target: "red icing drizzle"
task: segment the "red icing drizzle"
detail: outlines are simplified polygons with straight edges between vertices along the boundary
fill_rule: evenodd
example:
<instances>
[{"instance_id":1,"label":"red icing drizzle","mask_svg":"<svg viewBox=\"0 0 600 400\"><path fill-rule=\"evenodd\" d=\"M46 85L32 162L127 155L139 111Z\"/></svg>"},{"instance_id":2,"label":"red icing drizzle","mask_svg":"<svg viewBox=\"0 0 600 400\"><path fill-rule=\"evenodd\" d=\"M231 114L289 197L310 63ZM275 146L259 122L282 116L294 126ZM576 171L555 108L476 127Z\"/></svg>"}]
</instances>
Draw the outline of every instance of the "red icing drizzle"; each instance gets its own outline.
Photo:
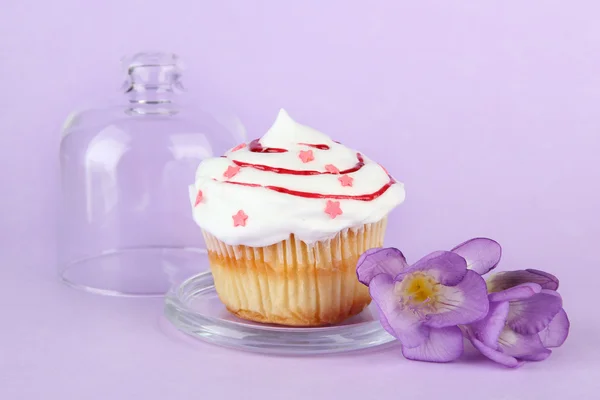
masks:
<instances>
[{"instance_id":1,"label":"red icing drizzle","mask_svg":"<svg viewBox=\"0 0 600 400\"><path fill-rule=\"evenodd\" d=\"M222 181L225 183L251 187L263 187L267 189L281 193L299 197L319 199L353 200L364 201L372 201L385 193L396 182L390 175L390 180L378 190L372 193L360 195L326 194L299 191L271 185L264 186L259 184L229 181ZM237 167L247 167L279 174L302 175L314 175L333 174L340 175L352 173L360 170L365 164L363 156L359 153L356 153L357 163L351 168L337 172L324 172L312 170L295 170L258 164L254 164L241 161L231 160ZM281 148L263 147L258 139L251 141L248 147L250 152L261 153L283 153L289 151ZM329 150L330 146L323 144L315 144L297 143L303 145L315 148L321 150Z\"/></svg>"},{"instance_id":2,"label":"red icing drizzle","mask_svg":"<svg viewBox=\"0 0 600 400\"><path fill-rule=\"evenodd\" d=\"M391 180L383 186L377 191L372 193L360 195L349 195L325 194L309 192L305 192L293 190L276 186L263 186L259 184L248 183L229 181L224 181L223 183L235 184L238 185L252 187L263 187L270 190L299 197L321 199L353 200L366 201L372 201L384 194L395 182L392 178Z\"/></svg>"},{"instance_id":3,"label":"red icing drizzle","mask_svg":"<svg viewBox=\"0 0 600 400\"><path fill-rule=\"evenodd\" d=\"M268 166L266 165L248 163L242 161L232 160L233 163L240 167L249 167L260 170L265 171L272 172L280 174L301 175L310 175L333 174L332 172L324 172L312 170L294 170L285 168ZM357 153L357 163L352 167L348 169L340 171L334 174L346 174L355 172L361 169L365 165L363 157L360 153Z\"/></svg>"},{"instance_id":4,"label":"red icing drizzle","mask_svg":"<svg viewBox=\"0 0 600 400\"><path fill-rule=\"evenodd\" d=\"M249 146L249 150L252 152L263 153L283 153L288 151L289 150L279 148L263 147L259 140L260 139L256 139L252 141L251 141Z\"/></svg>"},{"instance_id":5,"label":"red icing drizzle","mask_svg":"<svg viewBox=\"0 0 600 400\"><path fill-rule=\"evenodd\" d=\"M289 151L286 149L270 147L263 147L259 139L254 139L256 140L251 141L249 147L250 152L267 153L283 153ZM299 143L297 144L315 148L321 150L328 150L331 148L325 144L317 144Z\"/></svg>"},{"instance_id":6,"label":"red icing drizzle","mask_svg":"<svg viewBox=\"0 0 600 400\"><path fill-rule=\"evenodd\" d=\"M311 144L303 143L299 143L297 144L302 145L314 148L321 150L329 150L330 148L328 145L324 144Z\"/></svg>"}]
</instances>

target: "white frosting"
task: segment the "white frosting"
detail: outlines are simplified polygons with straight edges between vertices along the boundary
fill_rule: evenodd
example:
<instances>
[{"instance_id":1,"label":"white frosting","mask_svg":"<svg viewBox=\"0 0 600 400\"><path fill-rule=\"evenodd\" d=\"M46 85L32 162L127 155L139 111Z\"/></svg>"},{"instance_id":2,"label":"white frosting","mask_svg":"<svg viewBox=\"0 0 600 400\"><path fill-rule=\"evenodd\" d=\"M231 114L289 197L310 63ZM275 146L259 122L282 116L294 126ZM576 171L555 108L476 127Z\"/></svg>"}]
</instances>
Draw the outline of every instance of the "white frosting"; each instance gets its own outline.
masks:
<instances>
[{"instance_id":1,"label":"white frosting","mask_svg":"<svg viewBox=\"0 0 600 400\"><path fill-rule=\"evenodd\" d=\"M263 148L278 148L288 150L280 153L251 152L248 146L227 152L223 157L204 160L197 169L195 185L190 186L190 198L192 203L194 219L200 227L228 245L265 246L287 239L290 234L307 243L328 239L345 229L379 221L404 200L405 192L403 184L394 181L381 166L363 155L364 165L359 170L345 174L353 179L352 186L343 186L339 179L343 175L326 172L326 165L332 164L342 172L358 165L357 152L333 141L322 133L293 121L285 111L281 110L274 124L259 141ZM242 166L236 174L230 178L223 176L228 167L236 167L234 161L299 171L319 171L323 173L318 175L294 175L262 170L249 166ZM387 188L381 195L371 200L324 198L307 198L270 189L266 186L283 188L289 190L335 196L356 196L372 194ZM338 201L342 214L333 218L325 211L328 201ZM242 210L247 217L245 226L234 226L233 216ZM300 157L300 152L311 150L315 159L305 163ZM305 144L318 144L330 146L328 150L311 147ZM198 191L202 191L202 201L195 206ZM234 182L255 185L251 187L227 182Z\"/></svg>"}]
</instances>

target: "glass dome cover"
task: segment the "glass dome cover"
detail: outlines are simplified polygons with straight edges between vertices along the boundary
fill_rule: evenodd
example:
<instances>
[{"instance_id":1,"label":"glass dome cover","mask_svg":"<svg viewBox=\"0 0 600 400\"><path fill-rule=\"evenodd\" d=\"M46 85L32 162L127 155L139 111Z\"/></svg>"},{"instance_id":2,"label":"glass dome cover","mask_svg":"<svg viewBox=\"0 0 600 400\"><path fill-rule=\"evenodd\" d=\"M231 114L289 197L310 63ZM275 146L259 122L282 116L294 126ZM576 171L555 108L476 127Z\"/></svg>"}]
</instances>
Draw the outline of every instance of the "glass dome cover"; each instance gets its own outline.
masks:
<instances>
[{"instance_id":1,"label":"glass dome cover","mask_svg":"<svg viewBox=\"0 0 600 400\"><path fill-rule=\"evenodd\" d=\"M233 115L182 106L179 100L183 87L181 83L181 66L176 55L165 53L139 53L125 60L127 79L124 86L125 104L73 113L64 125L60 146L61 193L58 240L58 265L61 279L72 286L104 294L123 295L162 295L180 278L192 275L206 268L206 253L201 233L192 218L188 187L194 180L195 171L200 161L208 157L218 156L245 139L244 129Z\"/></svg>"}]
</instances>

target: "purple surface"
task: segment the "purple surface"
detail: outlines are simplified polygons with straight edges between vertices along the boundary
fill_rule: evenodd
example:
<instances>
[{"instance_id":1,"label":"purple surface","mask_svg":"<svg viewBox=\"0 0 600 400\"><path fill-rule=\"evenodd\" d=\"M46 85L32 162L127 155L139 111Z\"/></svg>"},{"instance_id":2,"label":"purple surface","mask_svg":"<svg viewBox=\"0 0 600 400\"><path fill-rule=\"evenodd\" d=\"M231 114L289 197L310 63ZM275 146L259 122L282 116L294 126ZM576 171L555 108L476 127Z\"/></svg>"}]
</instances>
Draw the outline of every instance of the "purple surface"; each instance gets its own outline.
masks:
<instances>
[{"instance_id":1,"label":"purple surface","mask_svg":"<svg viewBox=\"0 0 600 400\"><path fill-rule=\"evenodd\" d=\"M573 397L590 398L600 390L600 359L597 285L600 277L597 250L600 239L600 172L597 156L600 145L600 5L595 1L550 1L416 2L276 1L167 2L110 0L83 5L73 0L50 2L6 0L0 13L0 160L1 268L0 399L78 398L94 399L218 397L325 398L334 393L349 398L411 398L444 394L446 398L504 400ZM121 84L116 62L121 55L149 47L177 51L189 66L185 81L198 99L227 103L244 119L252 138L265 131L282 105L298 120L310 124L378 160L407 185L407 203L393 215L387 244L400 246L410 263L432 250L447 249L475 235L496 238L505 248L499 269L534 268L550 271L561 279L561 292L573 326L568 341L547 360L515 371L504 370L478 356L452 365L433 365L404 361L399 350L323 358L271 358L191 343L161 324L162 301L101 298L67 289L55 282L53 245L58 129L70 110L109 99L107 89Z\"/></svg>"}]
</instances>

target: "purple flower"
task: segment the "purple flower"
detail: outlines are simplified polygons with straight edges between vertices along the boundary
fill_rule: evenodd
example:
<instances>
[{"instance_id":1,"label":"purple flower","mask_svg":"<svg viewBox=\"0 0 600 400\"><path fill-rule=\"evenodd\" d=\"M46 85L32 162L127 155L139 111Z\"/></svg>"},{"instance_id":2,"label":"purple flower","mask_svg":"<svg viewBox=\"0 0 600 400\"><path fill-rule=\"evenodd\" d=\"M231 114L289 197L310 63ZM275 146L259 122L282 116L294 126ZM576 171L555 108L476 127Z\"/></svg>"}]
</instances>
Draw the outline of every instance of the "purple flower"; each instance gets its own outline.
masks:
<instances>
[{"instance_id":1,"label":"purple flower","mask_svg":"<svg viewBox=\"0 0 600 400\"><path fill-rule=\"evenodd\" d=\"M562 299L556 291L559 284L557 278L545 272L530 269L526 270L501 272L491 277L487 282L490 306L488 315L483 319L462 328L467 337L480 352L492 360L508 367L518 367L525 361L542 361L551 354L550 348L561 346L568 336L569 320L562 306Z\"/></svg>"},{"instance_id":2,"label":"purple flower","mask_svg":"<svg viewBox=\"0 0 600 400\"><path fill-rule=\"evenodd\" d=\"M496 273L485 283L480 275L486 274L497 266L503 253L500 245L491 239L475 238L458 245L449 252L440 251L430 254L410 267L401 251L394 248L370 249L360 257L357 267L358 280L369 287L371 296L378 307L382 325L391 334L400 340L405 357L415 360L441 362L451 361L459 357L463 352L462 334L467 337L480 352L492 360L510 367L516 367L527 361L541 361L551 354L550 348L561 346L569 334L569 320L562 306L562 299L556 291L559 285L558 278L545 272L531 269Z\"/></svg>"},{"instance_id":3,"label":"purple flower","mask_svg":"<svg viewBox=\"0 0 600 400\"><path fill-rule=\"evenodd\" d=\"M463 338L461 330L457 325L473 323L485 317L489 306L485 282L477 272L467 269L467 263L463 257L453 252L440 251L432 253L410 266L401 252L394 248L370 249L360 257L357 267L358 280L369 287L371 296L379 310L381 325L401 342L403 355L409 359L422 361L447 362L457 359L463 352Z\"/></svg>"}]
</instances>

